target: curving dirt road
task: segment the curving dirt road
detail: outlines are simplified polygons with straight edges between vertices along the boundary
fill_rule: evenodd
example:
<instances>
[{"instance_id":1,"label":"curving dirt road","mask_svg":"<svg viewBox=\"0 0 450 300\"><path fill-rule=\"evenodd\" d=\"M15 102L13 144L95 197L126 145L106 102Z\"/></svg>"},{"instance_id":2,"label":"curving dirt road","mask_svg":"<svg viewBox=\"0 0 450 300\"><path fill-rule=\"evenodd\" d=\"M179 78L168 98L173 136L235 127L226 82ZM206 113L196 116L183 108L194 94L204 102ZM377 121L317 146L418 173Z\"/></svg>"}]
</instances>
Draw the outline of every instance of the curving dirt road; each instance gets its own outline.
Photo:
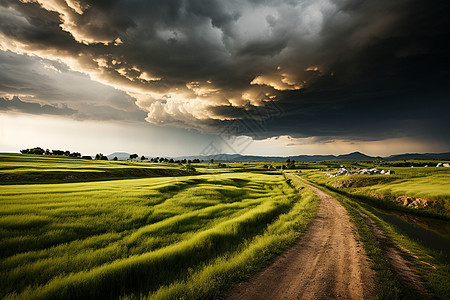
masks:
<instances>
[{"instance_id":1,"label":"curving dirt road","mask_svg":"<svg viewBox=\"0 0 450 300\"><path fill-rule=\"evenodd\" d=\"M280 256L276 258L272 264L264 270L254 276L248 281L237 286L228 293L227 299L364 299L373 298L373 285L374 271L370 269L366 254L359 241L355 226L350 221L346 211L336 199L314 187L309 186L320 197L320 202L317 217L311 226L300 240ZM293 180L298 180L295 176L291 176Z\"/></svg>"}]
</instances>

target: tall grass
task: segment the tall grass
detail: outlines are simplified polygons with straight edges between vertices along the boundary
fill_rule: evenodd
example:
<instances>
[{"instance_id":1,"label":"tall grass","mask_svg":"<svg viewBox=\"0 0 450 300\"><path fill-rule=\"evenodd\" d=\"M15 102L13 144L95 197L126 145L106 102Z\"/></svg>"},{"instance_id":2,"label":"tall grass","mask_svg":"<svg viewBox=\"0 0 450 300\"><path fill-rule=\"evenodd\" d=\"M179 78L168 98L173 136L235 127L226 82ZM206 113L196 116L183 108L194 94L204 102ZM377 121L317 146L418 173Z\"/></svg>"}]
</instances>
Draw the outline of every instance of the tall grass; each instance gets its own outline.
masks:
<instances>
[{"instance_id":1,"label":"tall grass","mask_svg":"<svg viewBox=\"0 0 450 300\"><path fill-rule=\"evenodd\" d=\"M0 194L0 277L0 297L26 299L43 298L47 299L116 298L120 296L129 297L170 293L177 295L171 287L183 287L181 294L201 297L221 290L232 281L242 278L232 274L246 274L292 242L311 220L315 209L315 198L307 192L299 194L286 184L282 175L265 175L254 173L224 173L217 174L170 178L156 178L95 182L51 184L13 185L2 186ZM196 278L200 275L206 280L203 284L215 279L215 284L194 293L186 292L201 284ZM229 267L224 261L234 261Z\"/></svg>"},{"instance_id":2,"label":"tall grass","mask_svg":"<svg viewBox=\"0 0 450 300\"><path fill-rule=\"evenodd\" d=\"M313 219L317 209L317 203L314 195L311 190L303 190L302 197L288 213L282 215L274 222L267 227L264 233L253 238L240 246L240 249L234 253L222 255L215 259L212 264L206 265L195 272L191 272L186 280L175 282L167 286L162 286L155 292L149 294L144 298L153 299L198 299L213 298L220 295L221 291L227 287L229 283L245 279L250 274L272 257L291 244L302 234ZM129 295L125 298L135 298L135 295Z\"/></svg>"}]
</instances>

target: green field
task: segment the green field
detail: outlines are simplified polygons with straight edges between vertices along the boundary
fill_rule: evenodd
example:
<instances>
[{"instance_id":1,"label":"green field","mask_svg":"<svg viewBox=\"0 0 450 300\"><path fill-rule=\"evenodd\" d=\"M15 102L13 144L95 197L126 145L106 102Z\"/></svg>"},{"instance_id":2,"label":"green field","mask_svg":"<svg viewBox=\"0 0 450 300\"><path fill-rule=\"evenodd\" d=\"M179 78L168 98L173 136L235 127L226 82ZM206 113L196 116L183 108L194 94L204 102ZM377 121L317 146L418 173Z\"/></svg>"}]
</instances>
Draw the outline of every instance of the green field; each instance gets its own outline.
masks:
<instances>
[{"instance_id":1,"label":"green field","mask_svg":"<svg viewBox=\"0 0 450 300\"><path fill-rule=\"evenodd\" d=\"M2 155L1 169L4 174L21 173L26 176L1 186L0 199L0 251L1 297L25 299L41 298L50 299L93 298L195 298L216 297L231 284L243 279L289 245L304 231L315 215L317 202L311 191L299 187L300 193L287 183L281 174L264 174L256 172L243 172L231 169L229 173L219 169L216 173L204 166L211 174L171 177L161 177L98 181L45 184L24 184L22 179L33 173L42 181L46 173L64 172L64 177L68 173L89 170L100 172L124 168L163 168L143 164L120 162L95 162L56 158L33 161L29 156L14 156Z\"/></svg>"},{"instance_id":2,"label":"green field","mask_svg":"<svg viewBox=\"0 0 450 300\"><path fill-rule=\"evenodd\" d=\"M439 200L446 204L450 205L450 168L440 168L430 167L428 168L390 168L396 172L394 181L373 185L362 190L365 191L371 191L385 195L400 196L405 195L415 197L422 197L431 200Z\"/></svg>"},{"instance_id":3,"label":"green field","mask_svg":"<svg viewBox=\"0 0 450 300\"><path fill-rule=\"evenodd\" d=\"M11 154L0 154L0 297L8 299L74 299L111 298L134 299L190 299L221 298L231 286L249 277L290 245L303 233L314 218L317 210L317 199L312 191L299 185L293 186L278 169L283 163L229 163L222 165L207 163L192 164L196 171L188 171L185 165L171 163L144 163L121 161L92 161L63 157ZM387 168L395 171L396 175L361 175L330 178L323 174L339 167L342 162L310 162L297 164L298 170L288 170L335 193L352 215L371 259L378 262L378 277L389 276L377 283L380 290L385 289L394 296L397 287L389 282L395 278L383 260L373 236L361 230L364 226L356 221L360 210L364 211L359 201L373 205L392 203L388 208L408 213L447 218L450 195L450 168L414 168L387 166L381 167L372 162L344 163L353 168ZM379 223L395 242L415 251L424 261L434 266L434 271L418 265L436 294L441 296L446 293L447 285L440 283L448 273L448 260L393 231L390 226L378 219ZM426 209L405 208L394 201L395 197L404 195L426 198L440 204Z\"/></svg>"},{"instance_id":4,"label":"green field","mask_svg":"<svg viewBox=\"0 0 450 300\"><path fill-rule=\"evenodd\" d=\"M304 176L313 181L323 185L334 187L349 194L366 196L370 197L374 200L382 198L383 200L395 203L394 199L400 196L417 197L432 201L428 208L419 208L415 211L429 211L439 215L450 217L450 168L422 167L413 168L407 167L390 167L389 170L395 171L395 175L362 175L340 176L331 178L324 175L329 171L319 170L308 170L303 172ZM365 166L368 168L377 167L374 164ZM332 168L331 172L338 170Z\"/></svg>"},{"instance_id":5,"label":"green field","mask_svg":"<svg viewBox=\"0 0 450 300\"><path fill-rule=\"evenodd\" d=\"M4 184L43 183L76 182L132 178L167 176L178 176L189 175L189 173L176 164L143 163L123 161L114 161L86 160L73 158L48 156L15 154L0 154L0 181Z\"/></svg>"}]
</instances>

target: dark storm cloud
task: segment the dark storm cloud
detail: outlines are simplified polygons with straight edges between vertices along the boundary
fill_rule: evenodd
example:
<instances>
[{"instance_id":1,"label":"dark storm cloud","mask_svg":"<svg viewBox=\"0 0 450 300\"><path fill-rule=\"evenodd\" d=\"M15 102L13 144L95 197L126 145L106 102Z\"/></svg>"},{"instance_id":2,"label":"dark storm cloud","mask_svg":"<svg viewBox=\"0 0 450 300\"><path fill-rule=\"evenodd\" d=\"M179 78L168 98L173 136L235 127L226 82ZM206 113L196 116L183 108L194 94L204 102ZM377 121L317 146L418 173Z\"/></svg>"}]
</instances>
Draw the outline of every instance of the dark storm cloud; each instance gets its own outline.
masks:
<instances>
[{"instance_id":1,"label":"dark storm cloud","mask_svg":"<svg viewBox=\"0 0 450 300\"><path fill-rule=\"evenodd\" d=\"M63 109L61 114L68 115L78 119L113 120L130 120L141 121L145 118L146 114L134 105L135 100L124 92L91 80L87 75L71 71L63 64L59 62L25 55L20 55L7 51L0 51L0 96L11 98L15 95L20 95L21 100L25 99L23 112L33 113L32 108L36 108L36 113L43 112L42 107L49 109L63 105L76 109L65 114ZM12 101L7 101L9 108L15 107ZM25 107L31 109L27 111Z\"/></svg>"},{"instance_id":2,"label":"dark storm cloud","mask_svg":"<svg viewBox=\"0 0 450 300\"><path fill-rule=\"evenodd\" d=\"M75 43L73 38L70 33L61 30L59 26L61 22L60 14L56 12L45 10L37 3L24 3L19 1L1 0L0 5L4 7L0 12L0 29L3 34L17 42L24 44L26 49L32 50L38 48L46 49L47 48L69 53L75 53L80 47Z\"/></svg>"},{"instance_id":3,"label":"dark storm cloud","mask_svg":"<svg viewBox=\"0 0 450 300\"><path fill-rule=\"evenodd\" d=\"M439 129L443 126L450 127L447 115L449 110L449 67L450 5L448 1L403 0L363 1L359 0L299 1L270 0L262 1L202 1L198 0L142 1L66 1L38 1L42 4L3 0L0 12L0 31L6 39L3 47L74 61L77 68L96 75L97 79L114 85L137 99L137 105L148 113L147 122L193 128L218 133L234 119L251 122L258 118L262 125L242 133L258 138L282 135L297 137L334 137L374 140L400 136L435 136L450 142L449 134ZM257 116L274 101L283 113L261 118ZM28 85L11 80L9 93L18 93ZM132 106L134 101L128 100L120 103Z\"/></svg>"},{"instance_id":4,"label":"dark storm cloud","mask_svg":"<svg viewBox=\"0 0 450 300\"><path fill-rule=\"evenodd\" d=\"M33 103L21 101L18 97L14 97L10 100L0 97L0 111L6 111L10 110L17 111L25 113L41 115L41 114L58 115L74 115L77 111L70 108L65 105L61 105L61 107L54 106L48 105L41 105L37 103Z\"/></svg>"}]
</instances>

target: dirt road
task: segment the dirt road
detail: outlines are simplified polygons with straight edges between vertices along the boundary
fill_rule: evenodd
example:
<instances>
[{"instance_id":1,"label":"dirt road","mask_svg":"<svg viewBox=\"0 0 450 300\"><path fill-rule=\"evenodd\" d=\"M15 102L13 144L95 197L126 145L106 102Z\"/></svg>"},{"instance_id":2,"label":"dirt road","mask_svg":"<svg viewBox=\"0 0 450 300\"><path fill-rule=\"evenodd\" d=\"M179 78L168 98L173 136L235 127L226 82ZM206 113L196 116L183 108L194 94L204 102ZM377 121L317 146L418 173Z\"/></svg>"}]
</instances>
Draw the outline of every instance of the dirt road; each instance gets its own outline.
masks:
<instances>
[{"instance_id":1,"label":"dirt road","mask_svg":"<svg viewBox=\"0 0 450 300\"><path fill-rule=\"evenodd\" d=\"M336 199L314 187L310 186L320 199L318 214L316 219L301 239L273 262L269 267L252 277L249 281L236 286L228 295L226 299L368 299L372 298L374 270L370 269L366 254L359 241L355 226L350 221L346 211Z\"/></svg>"}]
</instances>

